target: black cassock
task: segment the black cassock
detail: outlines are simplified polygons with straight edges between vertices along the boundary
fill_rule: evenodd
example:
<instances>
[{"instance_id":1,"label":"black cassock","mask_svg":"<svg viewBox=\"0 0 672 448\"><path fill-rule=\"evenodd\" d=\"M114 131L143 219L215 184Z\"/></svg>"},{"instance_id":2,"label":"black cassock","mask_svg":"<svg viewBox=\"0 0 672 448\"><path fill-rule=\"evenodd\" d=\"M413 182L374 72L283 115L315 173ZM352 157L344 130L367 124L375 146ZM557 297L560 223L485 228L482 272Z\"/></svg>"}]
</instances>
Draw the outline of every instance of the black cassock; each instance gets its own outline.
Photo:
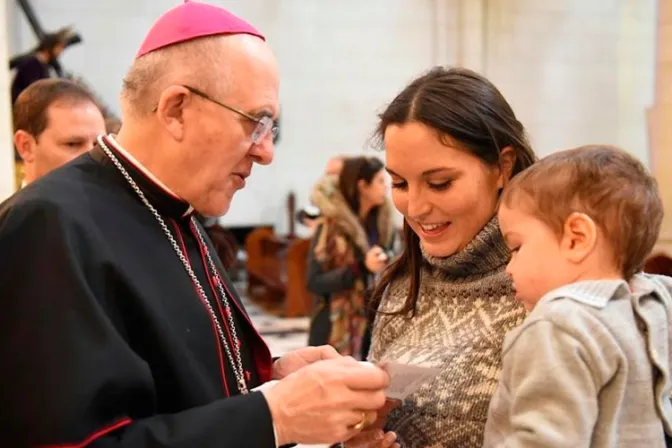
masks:
<instances>
[{"instance_id":1,"label":"black cassock","mask_svg":"<svg viewBox=\"0 0 672 448\"><path fill-rule=\"evenodd\" d=\"M236 378L211 316L160 224L99 146L18 192L0 207L0 283L2 290L0 316L0 447L55 446L129 447L275 447L271 415L262 393L239 394ZM230 330L222 301L205 266L205 252L196 235L189 205L168 193L115 149L114 153L163 218L173 236L185 252L231 343ZM228 291L236 331L241 343L241 359L249 389L271 379L272 362L267 346L251 324L203 229L199 226Z\"/></svg>"}]
</instances>

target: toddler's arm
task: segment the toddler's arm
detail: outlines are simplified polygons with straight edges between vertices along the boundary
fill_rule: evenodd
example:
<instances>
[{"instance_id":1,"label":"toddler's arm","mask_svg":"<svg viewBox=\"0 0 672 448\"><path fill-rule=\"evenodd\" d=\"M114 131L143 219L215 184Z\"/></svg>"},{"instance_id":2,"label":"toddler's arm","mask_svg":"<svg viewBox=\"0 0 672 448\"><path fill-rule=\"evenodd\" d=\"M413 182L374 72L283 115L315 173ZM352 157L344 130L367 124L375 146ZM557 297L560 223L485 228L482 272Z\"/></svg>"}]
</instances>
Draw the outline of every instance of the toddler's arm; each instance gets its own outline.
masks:
<instances>
[{"instance_id":1,"label":"toddler's arm","mask_svg":"<svg viewBox=\"0 0 672 448\"><path fill-rule=\"evenodd\" d=\"M588 347L571 334L549 321L540 320L524 328L507 342L503 356L503 368L499 386L491 402L486 429L485 446L538 448L554 446L589 447L598 412L597 398L601 374L595 375L593 366L597 365L594 356L596 347Z\"/></svg>"}]
</instances>

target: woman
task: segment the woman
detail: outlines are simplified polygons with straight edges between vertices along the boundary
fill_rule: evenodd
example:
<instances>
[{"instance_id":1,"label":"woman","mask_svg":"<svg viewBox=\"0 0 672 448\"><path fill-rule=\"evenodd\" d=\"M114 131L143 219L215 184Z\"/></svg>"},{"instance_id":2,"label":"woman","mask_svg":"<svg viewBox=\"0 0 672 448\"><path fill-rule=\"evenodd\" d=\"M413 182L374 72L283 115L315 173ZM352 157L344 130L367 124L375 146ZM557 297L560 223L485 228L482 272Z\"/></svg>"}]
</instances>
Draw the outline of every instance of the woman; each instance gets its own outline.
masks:
<instances>
[{"instance_id":1,"label":"woman","mask_svg":"<svg viewBox=\"0 0 672 448\"><path fill-rule=\"evenodd\" d=\"M353 157L345 160L338 177L328 175L316 187L310 200L321 212L318 226L313 237L308 264L308 290L321 297L321 303L311 325L309 337L309 345L331 344L342 354L362 359L367 355L370 339L366 315L367 305L366 292L373 276L384 268L388 260L386 249L391 249L394 233L391 204L387 200L387 184L382 162L376 158L366 157Z\"/></svg>"},{"instance_id":2,"label":"woman","mask_svg":"<svg viewBox=\"0 0 672 448\"><path fill-rule=\"evenodd\" d=\"M370 358L374 362L394 361L441 368L440 375L427 383L389 414L386 427L403 447L481 447L490 398L496 387L501 368L500 353L504 335L524 320L525 309L516 301L511 281L504 270L510 255L499 230L496 213L500 192L511 177L532 164L535 158L522 125L498 90L485 78L469 70L436 68L414 81L397 96L380 117L378 134L384 143L387 169L392 178L392 196L394 204L404 217L404 251L382 274L373 296L373 306L378 306ZM369 429L347 445L362 446L381 433ZM371 446L393 446L387 442Z\"/></svg>"}]
</instances>

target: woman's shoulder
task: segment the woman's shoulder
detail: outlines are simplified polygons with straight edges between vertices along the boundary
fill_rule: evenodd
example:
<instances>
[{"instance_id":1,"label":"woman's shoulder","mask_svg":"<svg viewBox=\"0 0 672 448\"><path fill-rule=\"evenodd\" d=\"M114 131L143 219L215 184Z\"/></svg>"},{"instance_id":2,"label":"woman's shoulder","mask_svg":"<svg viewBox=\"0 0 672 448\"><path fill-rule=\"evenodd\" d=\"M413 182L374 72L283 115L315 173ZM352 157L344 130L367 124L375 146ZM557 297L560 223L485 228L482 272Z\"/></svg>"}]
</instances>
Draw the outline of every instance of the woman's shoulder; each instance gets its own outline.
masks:
<instances>
[{"instance_id":1,"label":"woman's shoulder","mask_svg":"<svg viewBox=\"0 0 672 448\"><path fill-rule=\"evenodd\" d=\"M401 272L392 278L385 288L382 294L381 302L379 307L379 311L388 312L386 313L393 312L403 306L407 297L410 285L410 275L406 272Z\"/></svg>"}]
</instances>

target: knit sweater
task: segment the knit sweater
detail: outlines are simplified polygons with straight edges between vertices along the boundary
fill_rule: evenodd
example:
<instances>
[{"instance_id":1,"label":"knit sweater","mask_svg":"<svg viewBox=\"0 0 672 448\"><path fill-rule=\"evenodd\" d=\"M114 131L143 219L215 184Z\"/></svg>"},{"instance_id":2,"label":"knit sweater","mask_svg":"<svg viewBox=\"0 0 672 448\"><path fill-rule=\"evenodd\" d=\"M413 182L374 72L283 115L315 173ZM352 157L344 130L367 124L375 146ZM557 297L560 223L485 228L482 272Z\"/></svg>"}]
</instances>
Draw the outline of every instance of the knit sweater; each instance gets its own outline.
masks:
<instances>
[{"instance_id":1,"label":"knit sweater","mask_svg":"<svg viewBox=\"0 0 672 448\"><path fill-rule=\"evenodd\" d=\"M432 257L423 252L424 264L422 269L417 312L415 317L378 315L373 332L373 342L370 359L377 362L394 361L441 368L440 375L425 384L388 416L387 429L396 432L402 447L481 447L490 399L496 389L501 369L501 349L505 334L524 321L525 309L516 301L510 279L504 270L510 255L500 232L497 219L493 218L462 251L446 258ZM394 280L387 289L379 309L383 312L391 312L402 308L408 293L409 275Z\"/></svg>"},{"instance_id":2,"label":"knit sweater","mask_svg":"<svg viewBox=\"0 0 672 448\"><path fill-rule=\"evenodd\" d=\"M616 279L581 281L555 289L542 297L523 324L509 333L503 343L503 368L499 386L491 401L485 433L484 447L510 448L583 447L599 448L628 447L666 448L664 429L672 434L672 406L670 402L672 353L672 295L672 278L645 274L637 274L629 283Z\"/></svg>"}]
</instances>

